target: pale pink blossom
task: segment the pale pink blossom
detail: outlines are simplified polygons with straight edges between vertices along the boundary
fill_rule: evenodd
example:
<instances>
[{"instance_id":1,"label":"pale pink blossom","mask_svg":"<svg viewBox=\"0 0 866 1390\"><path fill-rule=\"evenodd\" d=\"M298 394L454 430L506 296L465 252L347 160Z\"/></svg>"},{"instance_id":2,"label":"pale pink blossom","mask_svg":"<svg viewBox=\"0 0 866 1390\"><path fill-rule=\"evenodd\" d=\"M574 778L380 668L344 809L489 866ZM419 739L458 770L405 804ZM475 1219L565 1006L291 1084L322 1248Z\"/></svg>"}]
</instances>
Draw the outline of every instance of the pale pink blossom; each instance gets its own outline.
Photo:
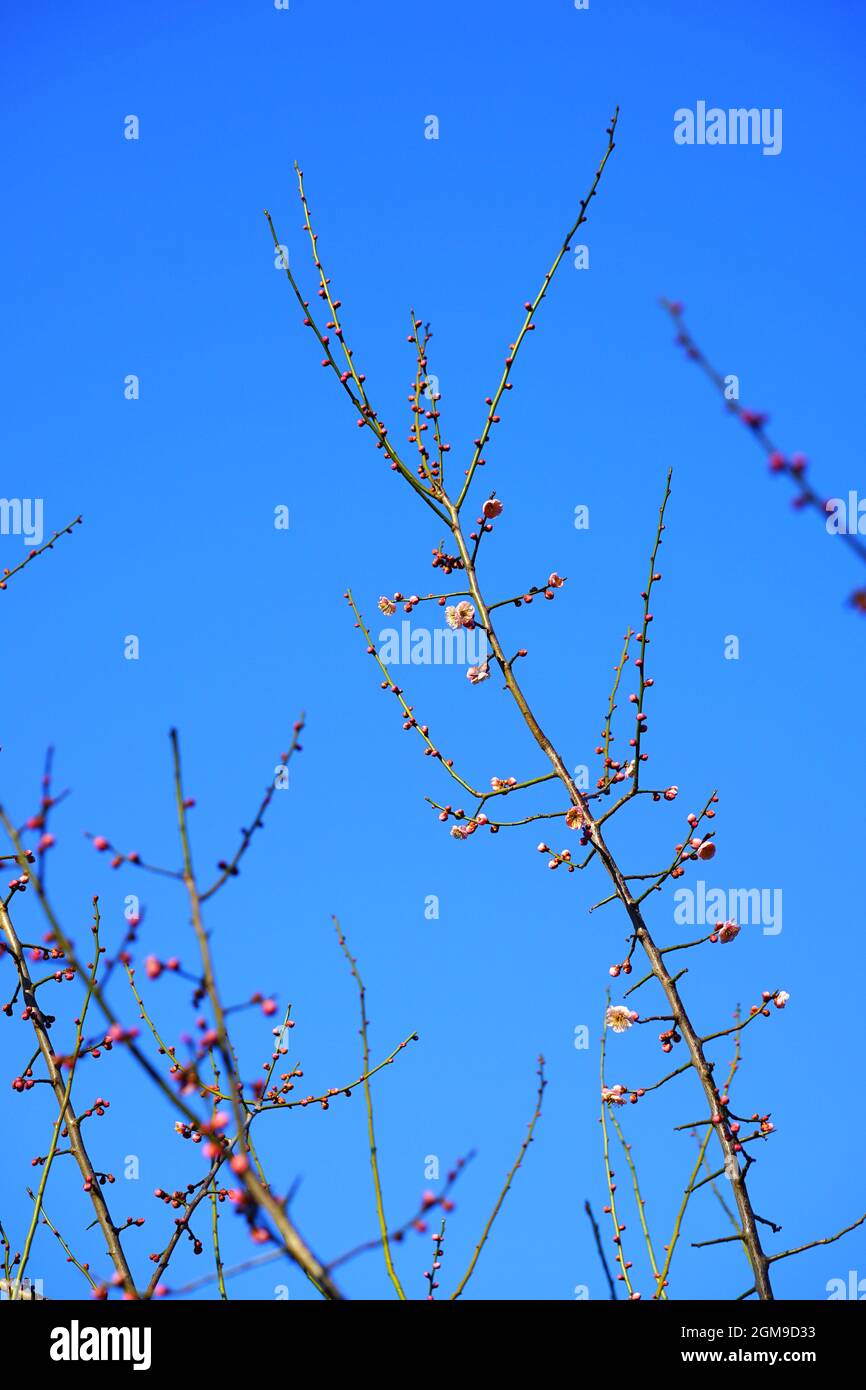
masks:
<instances>
[{"instance_id":1,"label":"pale pink blossom","mask_svg":"<svg viewBox=\"0 0 866 1390\"><path fill-rule=\"evenodd\" d=\"M674 785L664 791L664 800L673 801L678 794L678 786Z\"/></svg>"},{"instance_id":2,"label":"pale pink blossom","mask_svg":"<svg viewBox=\"0 0 866 1390\"><path fill-rule=\"evenodd\" d=\"M579 806L572 806L566 813L565 820L566 826L571 829L576 829L581 827L584 823L584 814L582 810Z\"/></svg>"},{"instance_id":3,"label":"pale pink blossom","mask_svg":"<svg viewBox=\"0 0 866 1390\"><path fill-rule=\"evenodd\" d=\"M481 665L471 667L466 671L467 678L473 685L480 683L489 678L490 674L488 661L485 660Z\"/></svg>"},{"instance_id":4,"label":"pale pink blossom","mask_svg":"<svg viewBox=\"0 0 866 1390\"><path fill-rule=\"evenodd\" d=\"M491 498L484 502L482 509L482 514L484 518L489 520L499 517L503 511L503 504L499 499Z\"/></svg>"},{"instance_id":5,"label":"pale pink blossom","mask_svg":"<svg viewBox=\"0 0 866 1390\"><path fill-rule=\"evenodd\" d=\"M624 1105L626 1102L626 1089L623 1085L619 1084L612 1087L602 1087L602 1101L609 1104Z\"/></svg>"},{"instance_id":6,"label":"pale pink blossom","mask_svg":"<svg viewBox=\"0 0 866 1390\"><path fill-rule=\"evenodd\" d=\"M606 1023L614 1032L619 1033L626 1031L636 1022L638 1015L623 1005L610 1005L606 1012Z\"/></svg>"},{"instance_id":7,"label":"pale pink blossom","mask_svg":"<svg viewBox=\"0 0 866 1390\"><path fill-rule=\"evenodd\" d=\"M721 943L726 944L733 941L740 932L740 926L730 919L720 924L716 931L717 938Z\"/></svg>"},{"instance_id":8,"label":"pale pink blossom","mask_svg":"<svg viewBox=\"0 0 866 1390\"><path fill-rule=\"evenodd\" d=\"M773 1001L776 1007L781 1009L785 1007L790 997L789 993L785 991L780 991L776 993Z\"/></svg>"},{"instance_id":9,"label":"pale pink blossom","mask_svg":"<svg viewBox=\"0 0 866 1390\"><path fill-rule=\"evenodd\" d=\"M474 627L475 608L469 601L461 601L457 606L448 606L445 611L446 621L450 628L455 629L462 627Z\"/></svg>"},{"instance_id":10,"label":"pale pink blossom","mask_svg":"<svg viewBox=\"0 0 866 1390\"><path fill-rule=\"evenodd\" d=\"M396 611L397 604L391 599L385 596L381 596L378 601L378 607L381 612L387 616L392 616Z\"/></svg>"}]
</instances>

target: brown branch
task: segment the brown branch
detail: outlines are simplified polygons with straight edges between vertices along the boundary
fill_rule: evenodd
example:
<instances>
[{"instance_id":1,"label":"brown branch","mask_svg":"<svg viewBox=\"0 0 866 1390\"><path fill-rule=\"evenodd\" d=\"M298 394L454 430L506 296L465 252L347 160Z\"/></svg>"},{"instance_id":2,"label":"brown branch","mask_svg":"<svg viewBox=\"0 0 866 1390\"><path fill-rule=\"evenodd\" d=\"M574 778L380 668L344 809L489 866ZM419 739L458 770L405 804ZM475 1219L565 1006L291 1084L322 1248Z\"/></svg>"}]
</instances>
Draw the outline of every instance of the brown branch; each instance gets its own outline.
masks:
<instances>
[{"instance_id":1,"label":"brown branch","mask_svg":"<svg viewBox=\"0 0 866 1390\"><path fill-rule=\"evenodd\" d=\"M676 341L683 349L687 358L697 364L722 397L727 411L739 418L767 456L770 470L773 475L786 476L792 483L795 489L794 505L797 509L810 508L826 519L828 514L828 501L811 486L806 477L806 459L801 455L794 455L789 458L776 446L766 429L767 417L761 412L742 407L738 399L731 399L727 393L727 380L709 361L685 325L682 304L663 299L659 302L671 317L677 330ZM866 562L866 544L860 538L855 526L855 531L848 529L837 533L853 553L862 561ZM866 588L854 592L850 599L852 606L860 612L866 612Z\"/></svg>"},{"instance_id":2,"label":"brown branch","mask_svg":"<svg viewBox=\"0 0 866 1390\"><path fill-rule=\"evenodd\" d=\"M358 990L361 1020L360 1034L362 1039L364 1090L367 1119L369 1150L377 1213L381 1235L384 1258L388 1274L400 1301L406 1301L406 1296L393 1262L385 1213L375 1134L372 1096L369 1084L370 1056L366 1007L366 993L356 960L352 955L338 921L335 916L333 920L340 946L347 960Z\"/></svg>"},{"instance_id":3,"label":"brown branch","mask_svg":"<svg viewBox=\"0 0 866 1390\"><path fill-rule=\"evenodd\" d=\"M830 1237L820 1238L798 1247L774 1254L769 1257L770 1263L802 1253L816 1247L831 1244L862 1225L866 1220L866 1212L859 1219Z\"/></svg>"},{"instance_id":4,"label":"brown branch","mask_svg":"<svg viewBox=\"0 0 866 1390\"><path fill-rule=\"evenodd\" d=\"M49 1024L38 1003L24 953L5 902L0 901L0 925L18 973L24 1000L51 1086L64 1120L71 1151L84 1181L84 1187L93 1206L97 1220L106 1242L106 1248L123 1288L133 1297L138 1297L135 1282L120 1241L117 1227L110 1214L97 1173L91 1161L81 1132L79 1120L71 1101L49 1034Z\"/></svg>"},{"instance_id":5,"label":"brown branch","mask_svg":"<svg viewBox=\"0 0 866 1390\"><path fill-rule=\"evenodd\" d=\"M24 560L12 569L4 569L0 578L0 591L7 589L7 581L26 567L45 552L53 548L58 539L65 535L72 535L74 526L83 524L83 516L79 515L60 531L56 532L40 547L31 551Z\"/></svg>"},{"instance_id":6,"label":"brown branch","mask_svg":"<svg viewBox=\"0 0 866 1390\"><path fill-rule=\"evenodd\" d=\"M183 875L190 902L192 924L201 957L205 990L211 1005L218 1040L217 1045L227 1075L237 1134L245 1141L245 1120L241 1100L242 1084L237 1075L235 1060L228 1034L223 1007L216 983L209 937L202 918L201 901L193 868L186 818L186 800L184 795L177 730L171 730L175 794L184 865ZM250 1166L241 1175L251 1201L265 1212L277 1229L287 1251L311 1281L328 1299L342 1300L343 1296L324 1267L303 1239L282 1205L253 1171Z\"/></svg>"},{"instance_id":7,"label":"brown branch","mask_svg":"<svg viewBox=\"0 0 866 1390\"><path fill-rule=\"evenodd\" d=\"M573 228L533 304L529 304L522 330L511 350L497 392L489 401L489 412L459 496L453 502L440 485L435 498L445 514L458 554L446 558L448 570L462 568L475 608L474 621L484 629L495 661L522 719L562 785L570 804L568 825L581 830L581 841L601 863L631 924L632 948L639 942L651 972L663 990L675 1028L685 1043L689 1062L697 1074L710 1116L717 1114L719 1103L712 1062L704 1054L704 1041L694 1025L676 986L680 976L672 976L666 967L664 952L655 942L644 919L640 899L634 897L628 879L607 843L602 826L615 808L598 818L593 817L590 800L578 787L563 758L542 727L524 693L498 635L477 574L475 559L477 550L464 535L459 512L491 428L498 418L495 413L500 397L510 383L508 379L516 353L532 323L533 316L564 253ZM746 1183L747 1164L741 1169L738 1157L741 1148L723 1123L713 1127L724 1157L757 1290L762 1299L773 1299L768 1258L763 1249ZM668 476L649 566L649 579L642 595L644 606L638 666L640 672L632 790L637 793L640 763L647 758L640 746L646 720L642 706L649 683L645 667L651 621L650 596L660 576L655 567L664 528L665 507L671 491ZM614 143L617 115L608 129L608 145L589 196L582 204L575 228L580 225ZM408 705L404 707L411 728L415 722ZM366 633L369 650L379 659ZM413 477L413 487L424 492ZM350 596L360 626L361 620ZM427 750L440 756L431 745Z\"/></svg>"}]
</instances>

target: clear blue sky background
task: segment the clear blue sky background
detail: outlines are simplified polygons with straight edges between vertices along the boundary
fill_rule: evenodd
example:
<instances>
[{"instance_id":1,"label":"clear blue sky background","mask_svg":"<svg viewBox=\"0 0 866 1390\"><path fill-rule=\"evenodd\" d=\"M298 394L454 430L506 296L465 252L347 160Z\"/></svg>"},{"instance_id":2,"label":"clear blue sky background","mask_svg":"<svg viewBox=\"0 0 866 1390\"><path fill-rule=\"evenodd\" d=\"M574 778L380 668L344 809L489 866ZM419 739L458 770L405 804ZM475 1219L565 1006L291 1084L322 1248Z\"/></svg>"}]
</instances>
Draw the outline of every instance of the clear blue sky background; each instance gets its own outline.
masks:
<instances>
[{"instance_id":1,"label":"clear blue sky background","mask_svg":"<svg viewBox=\"0 0 866 1390\"><path fill-rule=\"evenodd\" d=\"M508 639L530 648L525 684L570 764L590 762L622 633L635 618L665 469L675 471L654 630L649 769L683 789L676 806L636 811L612 835L630 870L653 869L714 784L722 795L710 885L783 889L784 930L693 955L684 990L704 1031L722 1027L763 988L790 990L790 1007L747 1033L738 1094L746 1112L771 1110L779 1131L751 1173L756 1210L784 1225L773 1250L833 1232L861 1213L864 1124L856 1081L862 1054L863 622L844 603L864 574L814 517L791 513L788 490L674 347L657 295L680 296L712 358L741 379L744 402L770 411L783 446L808 453L826 493L863 487L863 15L842 0L708 6L551 0L426 7L324 1L175 4L5 5L6 295L2 495L43 497L49 530L84 512L85 528L11 584L3 599L2 800L20 820L33 809L46 744L56 744L58 780L75 791L58 814L48 881L67 926L83 938L92 893L101 894L108 941L119 939L125 893L143 895L142 949L194 959L182 890L127 870L114 875L81 836L86 828L158 862L177 865L167 729L180 727L202 872L232 850L301 708L309 712L304 751L240 877L214 903L210 921L227 998L269 990L294 1004L293 1048L312 1090L344 1082L358 1070L357 1002L328 918L338 913L365 970L377 1057L415 1027L422 1039L375 1083L388 1216L408 1217L425 1185L424 1162L478 1150L448 1225L443 1290L461 1273L533 1109L535 1055L546 1054L550 1081L543 1122L466 1296L556 1300L606 1292L582 1203L603 1204L596 1041L609 965L623 951L624 921L615 908L586 912L608 889L600 877L548 874L530 829L456 844L422 799L454 795L383 697L340 594L350 582L371 619L379 593L428 589L437 527L356 427L276 270L262 207L270 207L296 268L314 292L291 166L298 157L349 336L394 438L405 437L409 306L434 322L433 357L454 468L462 468L506 349L597 163L614 103L623 105L618 144L587 230L590 271L565 266L523 356L483 478L507 503L482 567L490 592L504 596L558 568L570 581L556 602L508 616ZM326 1259L375 1232L360 1091L351 1102L262 1120L258 1134L275 1185L301 1181L293 1212ZM116 1212L148 1218L128 1243L143 1277L171 1219L149 1194L198 1176L201 1159L173 1135L173 1115L117 1056L82 1072L80 1104L102 1092L114 1103L93 1134L100 1164L121 1173L125 1154L139 1154L142 1179L113 1188ZM496 680L476 689L448 667L412 669L404 683L445 749L478 781L545 770ZM671 1128L703 1110L688 1076L625 1115L658 1244L665 1242L696 1146ZM674 145L673 111L698 102L784 109L783 152ZM30 1158L47 1144L49 1097L15 1095L0 1089L2 1220L22 1243ZM706 1189L691 1205L671 1294L734 1297L750 1282L733 1245L692 1252L687 1242L727 1233L726 1216ZM779 1295L824 1298L827 1280L866 1270L864 1232L776 1268ZM74 1247L106 1269L74 1176L58 1165L45 1204ZM610 1040L610 1080L649 1085L667 1067L650 1028ZM236 1281L236 1297L315 1296L297 1272L279 1265ZM186 987L171 979L147 990L162 1029L176 1038L189 1017ZM43 1235L31 1266L50 1294L84 1291ZM351 1296L390 1295L378 1255L345 1271ZM251 1015L240 1031L248 1077L268 1054L269 1022ZM428 1241L415 1239L399 1255L408 1290L423 1296ZM27 1057L21 1025L2 1021L5 1078ZM679 940L669 892L649 912L660 941ZM228 1262L253 1254L241 1223L222 1223ZM26 553L15 536L0 538L5 566ZM171 1283L205 1270L184 1251ZM126 374L140 375L141 400L123 400ZM740 661L722 658L726 634L740 637ZM127 114L141 118L140 141L122 138ZM140 636L141 660L123 659L128 633ZM590 530L574 530L576 505L590 506ZM289 532L272 527L278 504L290 507ZM428 894L440 896L439 921L423 916ZM579 1024L593 1034L589 1051L573 1047ZM423 138L429 114L440 118L440 139ZM30 903L19 928L40 930ZM134 1018L118 979L116 1007Z\"/></svg>"}]
</instances>

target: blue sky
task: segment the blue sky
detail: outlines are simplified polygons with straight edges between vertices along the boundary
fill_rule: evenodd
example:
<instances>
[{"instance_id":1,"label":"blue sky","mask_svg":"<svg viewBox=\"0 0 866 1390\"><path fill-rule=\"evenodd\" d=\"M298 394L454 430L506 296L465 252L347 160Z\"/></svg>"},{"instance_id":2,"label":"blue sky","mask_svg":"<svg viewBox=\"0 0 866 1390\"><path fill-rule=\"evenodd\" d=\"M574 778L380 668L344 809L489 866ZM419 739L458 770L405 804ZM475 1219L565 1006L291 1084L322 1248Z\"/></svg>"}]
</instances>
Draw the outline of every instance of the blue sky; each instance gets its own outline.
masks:
<instances>
[{"instance_id":1,"label":"blue sky","mask_svg":"<svg viewBox=\"0 0 866 1390\"><path fill-rule=\"evenodd\" d=\"M185 905L173 884L110 869L81 836L88 829L159 863L178 865L167 729L180 728L202 874L233 849L301 709L308 711L304 750L238 880L214 901L210 922L227 998L262 989L293 1002L293 1047L313 1090L342 1082L358 1069L356 1000L328 918L338 913L369 985L373 1053L383 1056L414 1027L421 1037L375 1087L388 1216L404 1220L427 1185L424 1161L477 1151L448 1224L443 1290L461 1274L533 1109L535 1055L545 1053L550 1084L538 1133L466 1297L555 1300L606 1293L582 1203L603 1204L596 1034L625 923L614 907L586 915L608 888L599 877L547 873L532 828L455 843L422 798L454 799L441 773L400 730L340 595L351 584L369 621L381 592L429 590L437 525L356 428L277 271L262 208L270 208L297 275L315 292L291 166L298 159L351 344L396 440L408 429L409 307L434 324L431 357L455 469L463 467L506 350L596 166L613 106L622 105L618 142L585 233L590 269L565 264L521 358L482 481L506 502L481 569L489 594L506 596L556 569L570 580L555 602L507 615L505 631L528 650L525 687L570 765L590 763L625 625L636 621L664 473L675 470L654 627L649 769L682 791L674 807L630 809L611 836L631 872L653 868L715 785L719 853L703 875L709 884L783 890L784 928L693 955L683 991L704 1031L719 1029L762 988L790 990L789 1008L746 1033L739 1091L747 1112L771 1110L778 1131L750 1175L756 1210L784 1225L771 1250L830 1234L861 1214L864 1123L854 1083L860 1055L863 622L844 603L863 574L816 518L791 512L787 488L674 347L658 295L684 299L695 334L752 406L769 410L782 447L809 455L820 489L837 496L862 486L862 16L848 4L683 5L443 2L415 17L399 4L301 0L192 6L90 3L85 12L54 1L5 9L8 268L2 496L43 498L47 532L83 512L86 525L6 591L0 799L19 821L33 810L46 744L71 795L57 815L48 883L69 929L82 933L98 891L109 941L119 939L125 894L142 894L142 948L194 961ZM293 1212L326 1259L375 1233L360 1091L349 1104L262 1119L259 1134L274 1186L300 1181ZM141 1272L167 1237L166 1213L149 1194L199 1175L164 1106L120 1061L91 1083L114 1102L95 1138L105 1168L138 1154L142 1177L115 1186L117 1212L148 1218L128 1244ZM474 781L546 770L496 680L474 690L453 667L419 667L404 674L413 703ZM667 1239L695 1145L671 1127L702 1110L687 1076L625 1116L658 1244ZM45 1144L50 1104L0 1088L2 1220L23 1239L28 1162ZM725 1216L707 1191L694 1199L670 1294L735 1297L750 1281L732 1246L692 1252L687 1243L725 1233ZM697 104L783 109L783 151L675 145L673 112ZM780 1297L825 1298L827 1280L866 1270L863 1231L775 1269ZM665 1064L649 1029L610 1039L611 1080L650 1085ZM45 1204L75 1248L101 1260L74 1177L56 1169ZM311 1296L299 1273L282 1265L238 1278L235 1297ZM168 979L148 993L162 1029L177 1037L190 1017L185 986ZM389 1296L382 1260L369 1255L344 1271L350 1296ZM83 1291L44 1238L31 1265L50 1293ZM268 1054L269 1023L250 1014L239 1029L248 1077ZM399 1253L407 1290L423 1296L428 1243L419 1239ZM669 891L649 908L660 941L681 940ZM224 1221L228 1262L252 1253L242 1227ZM4 1025L5 1073L20 1069L24 1039ZM20 536L0 536L3 566L27 553ZM171 1283L204 1271L184 1252ZM123 659L126 635L140 637L140 660ZM140 377L140 400L123 399L127 374ZM127 115L140 117L140 139L123 139ZM728 634L740 638L740 660L723 659ZM289 507L289 531L273 529L276 506ZM31 903L18 928L38 930ZM135 1013L115 980L116 1007Z\"/></svg>"}]
</instances>

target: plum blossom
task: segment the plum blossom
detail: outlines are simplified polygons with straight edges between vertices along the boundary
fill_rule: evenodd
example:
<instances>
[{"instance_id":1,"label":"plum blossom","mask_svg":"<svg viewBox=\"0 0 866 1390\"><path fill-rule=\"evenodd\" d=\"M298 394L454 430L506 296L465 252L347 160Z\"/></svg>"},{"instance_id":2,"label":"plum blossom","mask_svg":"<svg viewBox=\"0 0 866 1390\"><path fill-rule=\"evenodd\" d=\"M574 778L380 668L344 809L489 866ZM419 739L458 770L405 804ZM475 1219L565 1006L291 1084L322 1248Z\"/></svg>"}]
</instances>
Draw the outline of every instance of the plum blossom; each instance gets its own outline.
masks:
<instances>
[{"instance_id":1,"label":"plum blossom","mask_svg":"<svg viewBox=\"0 0 866 1390\"><path fill-rule=\"evenodd\" d=\"M612 1087L602 1087L602 1101L609 1104L624 1105L626 1102L626 1089L622 1084L618 1084Z\"/></svg>"},{"instance_id":2,"label":"plum blossom","mask_svg":"<svg viewBox=\"0 0 866 1390\"><path fill-rule=\"evenodd\" d=\"M385 596L381 596L378 601L378 608L383 614L390 617L396 612L397 603Z\"/></svg>"},{"instance_id":3,"label":"plum blossom","mask_svg":"<svg viewBox=\"0 0 866 1390\"><path fill-rule=\"evenodd\" d=\"M503 504L500 500L491 497L482 504L482 514L484 518L490 520L499 517L503 511Z\"/></svg>"},{"instance_id":4,"label":"plum blossom","mask_svg":"<svg viewBox=\"0 0 866 1390\"><path fill-rule=\"evenodd\" d=\"M778 991L774 997L773 1001L776 1007L781 1009L785 1007L791 995L786 991Z\"/></svg>"},{"instance_id":5,"label":"plum blossom","mask_svg":"<svg viewBox=\"0 0 866 1390\"><path fill-rule=\"evenodd\" d=\"M457 606L448 606L445 611L446 621L449 627L454 630L461 627L474 628L475 609L473 605L467 601L461 601Z\"/></svg>"},{"instance_id":6,"label":"plum blossom","mask_svg":"<svg viewBox=\"0 0 866 1390\"><path fill-rule=\"evenodd\" d=\"M610 1005L606 1012L606 1023L614 1032L619 1033L626 1031L638 1020L638 1014L623 1005Z\"/></svg>"},{"instance_id":7,"label":"plum blossom","mask_svg":"<svg viewBox=\"0 0 866 1390\"><path fill-rule=\"evenodd\" d=\"M740 926L730 919L721 923L718 928L716 934L719 940L723 945L732 942L740 932Z\"/></svg>"},{"instance_id":8,"label":"plum blossom","mask_svg":"<svg viewBox=\"0 0 866 1390\"><path fill-rule=\"evenodd\" d=\"M482 682L489 678L490 674L489 667L489 662L486 660L478 666L473 666L468 669L466 673L468 680L474 685Z\"/></svg>"}]
</instances>

